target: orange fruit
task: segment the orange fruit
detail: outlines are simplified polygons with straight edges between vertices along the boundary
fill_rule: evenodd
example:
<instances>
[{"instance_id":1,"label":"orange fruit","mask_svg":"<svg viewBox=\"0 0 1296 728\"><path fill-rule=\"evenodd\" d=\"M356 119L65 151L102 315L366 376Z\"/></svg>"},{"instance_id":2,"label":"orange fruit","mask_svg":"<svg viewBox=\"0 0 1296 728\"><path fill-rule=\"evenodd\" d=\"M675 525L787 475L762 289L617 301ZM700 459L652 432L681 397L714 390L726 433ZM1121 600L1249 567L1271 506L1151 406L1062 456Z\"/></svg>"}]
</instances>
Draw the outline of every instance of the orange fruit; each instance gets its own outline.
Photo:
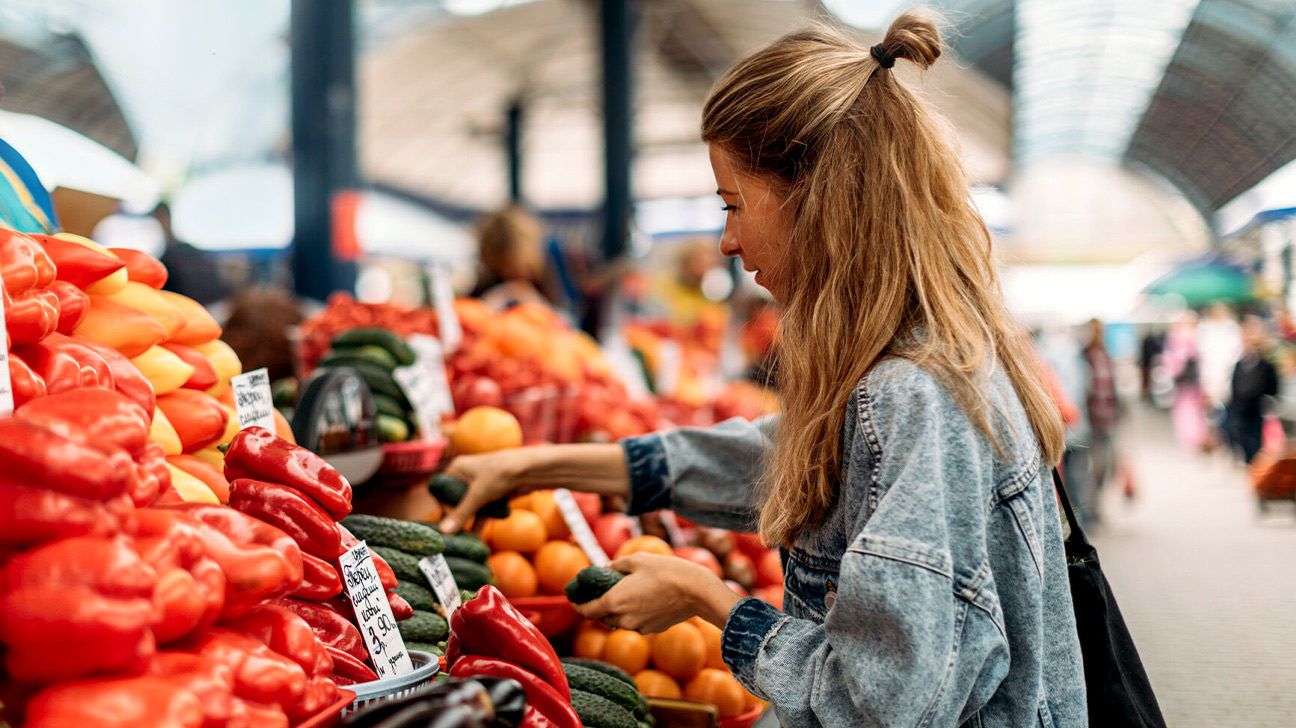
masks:
<instances>
[{"instance_id":1,"label":"orange fruit","mask_svg":"<svg viewBox=\"0 0 1296 728\"><path fill-rule=\"evenodd\" d=\"M614 558L622 558L632 554L641 552L664 555L673 555L673 551L669 544L660 538L650 535L645 535L627 540L617 551Z\"/></svg>"},{"instance_id":2,"label":"orange fruit","mask_svg":"<svg viewBox=\"0 0 1296 728\"><path fill-rule=\"evenodd\" d=\"M743 713L746 709L747 692L736 679L726 671L713 668L703 668L693 679L688 682L684 690L684 695L687 700L710 704L717 707L720 718L729 718Z\"/></svg>"},{"instance_id":3,"label":"orange fruit","mask_svg":"<svg viewBox=\"0 0 1296 728\"><path fill-rule=\"evenodd\" d=\"M706 667L727 670L728 668L723 661L721 646L722 630L714 625L699 618L694 618L688 621L698 628L702 636L706 650Z\"/></svg>"},{"instance_id":4,"label":"orange fruit","mask_svg":"<svg viewBox=\"0 0 1296 728\"><path fill-rule=\"evenodd\" d=\"M606 639L602 656L602 660L618 667L632 675L644 670L648 666L651 650L650 645L643 635L630 630L617 629L612 631Z\"/></svg>"},{"instance_id":5,"label":"orange fruit","mask_svg":"<svg viewBox=\"0 0 1296 728\"><path fill-rule=\"evenodd\" d=\"M752 693L747 692L745 697L744 712L748 712L757 708L764 708L769 704Z\"/></svg>"},{"instance_id":6,"label":"orange fruit","mask_svg":"<svg viewBox=\"0 0 1296 728\"><path fill-rule=\"evenodd\" d=\"M522 430L517 420L511 413L495 407L483 406L473 408L464 413L456 422L451 438L452 447L457 454L477 454L518 447L523 443Z\"/></svg>"},{"instance_id":7,"label":"orange fruit","mask_svg":"<svg viewBox=\"0 0 1296 728\"><path fill-rule=\"evenodd\" d=\"M489 544L493 550L509 550L530 553L539 549L546 543L546 533L543 521L534 513L522 510L512 511L506 519L496 519L489 528Z\"/></svg>"},{"instance_id":8,"label":"orange fruit","mask_svg":"<svg viewBox=\"0 0 1296 728\"><path fill-rule=\"evenodd\" d=\"M682 699L682 692L677 682L668 675L657 670L647 669L634 675L635 684L640 693L649 698Z\"/></svg>"},{"instance_id":9,"label":"orange fruit","mask_svg":"<svg viewBox=\"0 0 1296 728\"><path fill-rule=\"evenodd\" d=\"M554 540L566 539L571 533L551 490L533 491L527 508L538 515L544 522L549 539Z\"/></svg>"},{"instance_id":10,"label":"orange fruit","mask_svg":"<svg viewBox=\"0 0 1296 728\"><path fill-rule=\"evenodd\" d=\"M655 667L678 680L685 681L692 679L705 666L707 654L705 641L701 631L692 624L684 622L676 625L657 635L652 644L652 660Z\"/></svg>"},{"instance_id":11,"label":"orange fruit","mask_svg":"<svg viewBox=\"0 0 1296 728\"><path fill-rule=\"evenodd\" d=\"M534 596L538 588L537 574L531 563L521 554L516 551L497 551L487 558L486 565L493 572L498 587L505 596L511 599Z\"/></svg>"},{"instance_id":12,"label":"orange fruit","mask_svg":"<svg viewBox=\"0 0 1296 728\"><path fill-rule=\"evenodd\" d=\"M532 494L528 493L510 499L509 504L511 509L518 509L532 511L531 502Z\"/></svg>"},{"instance_id":13,"label":"orange fruit","mask_svg":"<svg viewBox=\"0 0 1296 728\"><path fill-rule=\"evenodd\" d=\"M585 626L579 630L573 641L572 652L574 656L589 659L602 659L609 633L607 629L591 626Z\"/></svg>"},{"instance_id":14,"label":"orange fruit","mask_svg":"<svg viewBox=\"0 0 1296 728\"><path fill-rule=\"evenodd\" d=\"M549 593L560 594L567 583L581 570L592 565L581 549L573 544L563 541L550 541L542 546L536 554L535 563L541 587ZM529 514L539 522L539 518L533 514Z\"/></svg>"}]
</instances>

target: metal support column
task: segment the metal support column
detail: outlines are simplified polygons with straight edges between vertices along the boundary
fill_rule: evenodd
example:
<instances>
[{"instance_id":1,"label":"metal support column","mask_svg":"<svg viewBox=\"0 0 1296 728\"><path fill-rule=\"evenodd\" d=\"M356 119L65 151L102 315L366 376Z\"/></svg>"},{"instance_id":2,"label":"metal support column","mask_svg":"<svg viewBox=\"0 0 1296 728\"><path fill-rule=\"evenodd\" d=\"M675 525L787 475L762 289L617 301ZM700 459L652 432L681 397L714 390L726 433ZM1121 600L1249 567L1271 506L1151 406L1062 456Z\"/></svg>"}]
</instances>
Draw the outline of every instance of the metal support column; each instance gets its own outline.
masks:
<instances>
[{"instance_id":1,"label":"metal support column","mask_svg":"<svg viewBox=\"0 0 1296 728\"><path fill-rule=\"evenodd\" d=\"M615 259L627 251L632 209L631 175L633 151L633 83L632 66L635 24L632 0L600 0L600 23L603 66L603 95L605 151L605 184L604 227L601 250L605 260Z\"/></svg>"},{"instance_id":2,"label":"metal support column","mask_svg":"<svg viewBox=\"0 0 1296 728\"><path fill-rule=\"evenodd\" d=\"M522 204L524 200L522 189L522 131L524 116L524 108L520 99L513 99L506 110L506 126L505 141L508 170L509 190L509 200L516 204Z\"/></svg>"},{"instance_id":3,"label":"metal support column","mask_svg":"<svg viewBox=\"0 0 1296 728\"><path fill-rule=\"evenodd\" d=\"M294 287L298 295L323 301L333 291L354 289L355 264L337 259L333 246L332 199L335 192L355 186L357 179L356 165L355 58L353 0L293 0L291 7L291 89L294 196L294 235L291 256Z\"/></svg>"}]
</instances>

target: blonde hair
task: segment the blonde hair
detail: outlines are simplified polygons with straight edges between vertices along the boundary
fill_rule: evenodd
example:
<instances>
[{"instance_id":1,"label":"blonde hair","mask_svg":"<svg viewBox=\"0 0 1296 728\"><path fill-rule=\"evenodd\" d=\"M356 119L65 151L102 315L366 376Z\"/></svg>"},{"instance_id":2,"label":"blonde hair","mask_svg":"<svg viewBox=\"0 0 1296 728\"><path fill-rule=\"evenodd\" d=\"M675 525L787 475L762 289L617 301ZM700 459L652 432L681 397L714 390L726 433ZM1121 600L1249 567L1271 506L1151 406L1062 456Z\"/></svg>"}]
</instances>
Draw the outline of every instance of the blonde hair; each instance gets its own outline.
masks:
<instances>
[{"instance_id":1,"label":"blonde hair","mask_svg":"<svg viewBox=\"0 0 1296 728\"><path fill-rule=\"evenodd\" d=\"M878 59L905 59L927 69L941 54L940 34L930 16L909 11L894 21L873 54L834 28L822 26L786 36L738 63L715 87L703 108L702 138L726 151L743 171L772 177L785 188L793 220L787 276L779 360L783 414L763 484L759 530L768 543L790 546L803 531L823 522L835 498L842 458L840 437L849 397L864 375L883 357L901 357L922 366L943 384L976 427L1000 450L983 386L998 360L1010 378L1048 463L1059 461L1063 450L1063 423L1041 380L1029 343L1004 306L985 225L970 202L967 182L947 127Z\"/></svg>"},{"instance_id":2,"label":"blonde hair","mask_svg":"<svg viewBox=\"0 0 1296 728\"><path fill-rule=\"evenodd\" d=\"M479 259L483 268L490 278L492 283L520 278L531 279L538 275L542 256L543 228L539 220L520 206L511 205L486 216L478 224Z\"/></svg>"}]
</instances>

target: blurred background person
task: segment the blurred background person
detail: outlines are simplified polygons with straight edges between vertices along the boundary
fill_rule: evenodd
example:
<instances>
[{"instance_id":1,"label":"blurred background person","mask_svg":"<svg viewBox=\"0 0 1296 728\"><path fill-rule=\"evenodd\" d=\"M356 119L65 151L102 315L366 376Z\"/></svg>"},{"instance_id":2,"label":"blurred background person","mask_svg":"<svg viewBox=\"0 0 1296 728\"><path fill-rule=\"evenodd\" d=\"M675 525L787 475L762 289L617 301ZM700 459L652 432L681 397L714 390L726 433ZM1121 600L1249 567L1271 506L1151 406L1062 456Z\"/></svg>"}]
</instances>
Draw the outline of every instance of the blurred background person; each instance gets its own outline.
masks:
<instances>
[{"instance_id":1,"label":"blurred background person","mask_svg":"<svg viewBox=\"0 0 1296 728\"><path fill-rule=\"evenodd\" d=\"M1277 354L1277 368L1279 380L1279 392L1275 402L1275 413L1283 429L1284 435L1289 445L1296 436L1296 347L1285 345L1279 348Z\"/></svg>"},{"instance_id":2,"label":"blurred background person","mask_svg":"<svg viewBox=\"0 0 1296 728\"><path fill-rule=\"evenodd\" d=\"M544 225L539 219L519 206L511 205L484 217L477 227L479 262L479 275L477 284L471 295L496 310L503 310L522 303L538 303L551 307L554 298L545 282Z\"/></svg>"},{"instance_id":3,"label":"blurred background person","mask_svg":"<svg viewBox=\"0 0 1296 728\"><path fill-rule=\"evenodd\" d=\"M1067 425L1062 474L1082 525L1090 523L1093 480L1090 453L1090 429L1086 408L1076 405L1087 401L1088 378L1084 354L1077 340L1067 326L1053 325L1043 329L1037 339L1036 351L1053 375L1050 389L1055 391L1053 396ZM1074 412L1071 421L1067 422L1067 412Z\"/></svg>"},{"instance_id":4,"label":"blurred background person","mask_svg":"<svg viewBox=\"0 0 1296 728\"><path fill-rule=\"evenodd\" d=\"M1141 396L1144 401L1153 402L1153 373L1165 346L1165 331L1150 330L1141 338L1139 357Z\"/></svg>"},{"instance_id":5,"label":"blurred background person","mask_svg":"<svg viewBox=\"0 0 1296 728\"><path fill-rule=\"evenodd\" d=\"M1087 384L1085 401L1089 427L1089 454L1091 474L1091 486L1086 506L1091 522L1100 521L1099 505L1104 487L1115 471L1116 455L1116 432L1119 419L1119 403L1115 381L1115 370L1105 343L1103 323L1097 319L1088 321L1087 343L1082 353L1087 367Z\"/></svg>"},{"instance_id":6,"label":"blurred background person","mask_svg":"<svg viewBox=\"0 0 1296 728\"><path fill-rule=\"evenodd\" d=\"M295 352L290 331L304 320L303 313L295 298L283 288L259 286L241 290L231 301L230 315L224 325L223 338L238 355L246 372L263 367L267 370L271 382L295 375Z\"/></svg>"},{"instance_id":7,"label":"blurred background person","mask_svg":"<svg viewBox=\"0 0 1296 728\"><path fill-rule=\"evenodd\" d=\"M1179 444L1190 451L1202 451L1207 448L1208 428L1205 400L1200 381L1197 336L1197 316L1190 312L1186 312L1169 327L1162 359L1167 375L1174 384L1174 393L1171 408L1171 414L1174 431Z\"/></svg>"},{"instance_id":8,"label":"blurred background person","mask_svg":"<svg viewBox=\"0 0 1296 728\"><path fill-rule=\"evenodd\" d=\"M713 271L723 271L724 261L719 251L718 242L711 238L699 237L689 239L679 244L675 264L668 274L660 276L656 282L655 299L660 301L669 322L673 325L684 329L691 328L706 320L723 322L727 317L728 307L721 301L714 300L708 296L704 286L709 273Z\"/></svg>"},{"instance_id":9,"label":"blurred background person","mask_svg":"<svg viewBox=\"0 0 1296 728\"><path fill-rule=\"evenodd\" d=\"M190 297L206 306L211 306L229 297L231 291L222 278L213 256L176 237L173 230L170 206L164 202L157 205L153 212L153 216L159 224L164 241L164 249L160 259L167 269L169 276L163 288Z\"/></svg>"},{"instance_id":10,"label":"blurred background person","mask_svg":"<svg viewBox=\"0 0 1296 728\"><path fill-rule=\"evenodd\" d=\"M1230 394L1230 382L1234 367L1242 353L1242 340L1240 328L1230 308L1225 303L1215 303L1210 306L1198 325L1196 343L1198 358L1198 370L1201 389L1206 401L1208 421L1211 425L1210 438L1204 442L1209 450L1220 444L1229 445L1229 436L1234 430L1226 420L1228 412L1226 407Z\"/></svg>"},{"instance_id":11,"label":"blurred background person","mask_svg":"<svg viewBox=\"0 0 1296 728\"><path fill-rule=\"evenodd\" d=\"M1262 447L1265 407L1267 399L1277 395L1279 391L1277 370L1267 357L1269 337L1265 322L1257 316L1248 316L1241 330L1242 354L1233 369L1231 380L1231 393L1228 401L1226 421L1230 430L1230 438L1246 464L1250 465Z\"/></svg>"}]
</instances>

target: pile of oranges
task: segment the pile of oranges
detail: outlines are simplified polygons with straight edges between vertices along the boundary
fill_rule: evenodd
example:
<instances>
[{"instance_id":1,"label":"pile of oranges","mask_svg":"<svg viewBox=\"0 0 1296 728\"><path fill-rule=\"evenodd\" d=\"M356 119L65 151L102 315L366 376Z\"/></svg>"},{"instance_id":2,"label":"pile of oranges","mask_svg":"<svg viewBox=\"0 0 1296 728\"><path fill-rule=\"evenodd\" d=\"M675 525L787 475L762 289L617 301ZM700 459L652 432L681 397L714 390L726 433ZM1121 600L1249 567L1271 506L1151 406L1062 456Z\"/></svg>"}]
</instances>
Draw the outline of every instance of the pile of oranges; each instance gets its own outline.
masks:
<instances>
[{"instance_id":1,"label":"pile of oranges","mask_svg":"<svg viewBox=\"0 0 1296 728\"><path fill-rule=\"evenodd\" d=\"M544 489L510 500L510 514L507 518L487 520L480 535L493 552L487 563L495 575L498 587L510 600L540 595L562 595L564 586L582 569L592 565L585 553L569 540L570 532L551 491Z\"/></svg>"}]
</instances>

